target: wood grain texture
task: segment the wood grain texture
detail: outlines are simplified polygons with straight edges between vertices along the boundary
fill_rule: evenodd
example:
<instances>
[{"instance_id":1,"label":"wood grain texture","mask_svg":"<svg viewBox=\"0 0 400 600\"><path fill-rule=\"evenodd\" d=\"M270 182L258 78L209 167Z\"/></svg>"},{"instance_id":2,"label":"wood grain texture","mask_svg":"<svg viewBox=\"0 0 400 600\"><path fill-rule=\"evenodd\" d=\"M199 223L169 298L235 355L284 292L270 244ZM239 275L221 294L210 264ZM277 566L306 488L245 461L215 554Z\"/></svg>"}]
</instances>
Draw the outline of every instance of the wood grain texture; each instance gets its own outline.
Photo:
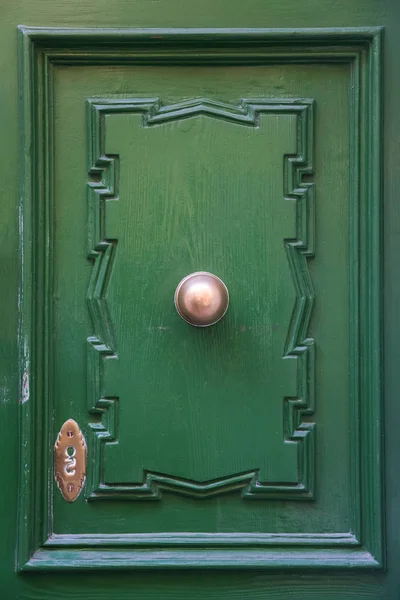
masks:
<instances>
[{"instance_id":1,"label":"wood grain texture","mask_svg":"<svg viewBox=\"0 0 400 600\"><path fill-rule=\"evenodd\" d=\"M152 573L151 586L147 577L139 574L132 575L123 572L118 574L118 597L124 600L139 597L147 600L170 599L192 597L199 600L210 598L214 600L236 599L241 600L280 600L284 598L306 600L306 599L319 600L325 598L332 600L343 598L350 600L382 598L385 592L380 578L369 574L361 575L355 572L347 576L306 575L299 573L292 573L285 576L272 574L268 577L257 571L239 574L232 572L228 574L215 571L199 575L182 571L178 576L171 573ZM51 600L51 593L61 600L81 600L83 589L87 600L109 600L115 593L115 584L103 574L75 575L66 587L64 577L51 574L47 575L48 586L44 587L41 578L30 574L26 586L26 592L31 600Z\"/></svg>"},{"instance_id":2,"label":"wood grain texture","mask_svg":"<svg viewBox=\"0 0 400 600\"><path fill-rule=\"evenodd\" d=\"M2 7L0 46L2 101L0 128L4 142L0 147L0 174L2 191L0 229L3 242L0 263L0 276L7 285L7 293L0 295L2 343L0 349L0 430L9 440L1 446L2 466L2 513L8 516L1 523L0 565L3 596L7 599L22 598L101 598L105 600L116 596L115 580L99 573L71 577L34 574L15 576L14 557L16 538L16 514L18 434L18 404L20 390L16 367L17 355L24 342L17 336L18 240L19 234L17 188L21 162L18 158L18 148L25 143L18 135L18 101L16 51L16 26L21 23L40 26L64 26L181 27L277 27L362 26L381 25L385 26L384 161L385 183L384 210L384 284L385 330L386 496L387 542L387 573L378 573L290 574L234 573L170 574L118 574L118 598L171 598L283 598L372 599L393 600L399 597L400 582L398 568L400 529L398 514L398 499L400 495L400 479L398 473L399 438L397 434L400 411L397 399L400 382L398 339L400 292L398 273L398 257L400 250L398 194L400 189L400 172L398 168L400 118L398 108L400 93L398 69L400 6L397 0L365 0L345 2L330 0L308 0L300 4L291 2L252 0L246 3L204 1L196 4L179 0L154 2L122 0L118 2L79 0L53 2L42 0L13 2L5 0ZM117 86L121 83L117 69L108 74Z\"/></svg>"}]
</instances>

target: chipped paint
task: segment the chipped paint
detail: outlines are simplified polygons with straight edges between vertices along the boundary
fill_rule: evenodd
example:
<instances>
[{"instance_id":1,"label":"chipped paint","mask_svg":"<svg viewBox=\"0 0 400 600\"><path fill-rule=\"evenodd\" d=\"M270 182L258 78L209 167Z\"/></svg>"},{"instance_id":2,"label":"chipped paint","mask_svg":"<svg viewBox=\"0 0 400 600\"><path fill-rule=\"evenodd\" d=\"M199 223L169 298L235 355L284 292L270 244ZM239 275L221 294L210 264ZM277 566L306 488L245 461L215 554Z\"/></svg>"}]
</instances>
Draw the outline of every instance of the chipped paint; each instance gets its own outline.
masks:
<instances>
[{"instance_id":1,"label":"chipped paint","mask_svg":"<svg viewBox=\"0 0 400 600\"><path fill-rule=\"evenodd\" d=\"M30 394L29 377L29 364L27 360L25 367L22 380L21 401L21 403L26 403L29 399Z\"/></svg>"},{"instance_id":2,"label":"chipped paint","mask_svg":"<svg viewBox=\"0 0 400 600\"><path fill-rule=\"evenodd\" d=\"M29 348L27 339L25 337L24 344L23 358L22 360L23 370L21 386L21 396L20 400L22 404L26 403L30 397L30 381L29 370L30 372L29 365L30 364L29 357Z\"/></svg>"},{"instance_id":3,"label":"chipped paint","mask_svg":"<svg viewBox=\"0 0 400 600\"><path fill-rule=\"evenodd\" d=\"M23 301L24 275L24 222L23 205L21 201L19 208L19 228L20 250L21 279L18 291L18 309L20 316L18 330L18 341L21 346L22 344L24 326L23 319ZM21 371L23 370L21 385L21 390L20 401L22 404L28 401L30 396L29 369L29 345L26 337L23 341L23 355L21 351L20 367Z\"/></svg>"}]
</instances>

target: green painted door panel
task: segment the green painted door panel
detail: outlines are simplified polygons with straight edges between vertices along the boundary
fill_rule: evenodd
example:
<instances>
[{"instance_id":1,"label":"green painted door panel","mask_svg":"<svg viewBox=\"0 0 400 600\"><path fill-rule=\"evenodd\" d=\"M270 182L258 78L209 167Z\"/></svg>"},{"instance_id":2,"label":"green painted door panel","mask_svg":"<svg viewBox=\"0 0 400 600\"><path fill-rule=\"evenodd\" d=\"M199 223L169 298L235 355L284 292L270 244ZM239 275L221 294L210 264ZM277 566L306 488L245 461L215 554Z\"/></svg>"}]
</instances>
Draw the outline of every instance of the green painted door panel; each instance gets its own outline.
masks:
<instances>
[{"instance_id":1,"label":"green painted door panel","mask_svg":"<svg viewBox=\"0 0 400 600\"><path fill-rule=\"evenodd\" d=\"M313 168L314 101L266 98L232 104L197 99L158 108L153 100L145 103L140 99L91 100L87 107L92 123L88 139L104 138L104 148L90 150L91 179L88 194L92 223L105 188L118 189L105 201L103 231L97 232L89 224L90 252L98 239L114 240L94 258L111 266L88 269L86 256L74 264L76 285L70 286L71 255L80 242L70 233L77 230L83 241L87 230L86 211L77 219L87 176L82 171L81 194L61 185L56 220L64 223L54 250L60 261L53 266L59 302L55 319L54 369L61 374L55 392L60 408L59 423L69 418L70 380L82 386L73 414L84 427L94 465L88 476L87 496L91 499L159 499L163 507L143 504L123 507L118 532L165 531L166 510L171 531L192 531L199 523L198 502L161 494L163 485L194 498L203 496L201 531L227 533L241 529L247 533L269 532L274 523L288 521L289 533L305 529L309 512L301 502L286 508L270 499L314 499L315 452L314 392L315 368L314 343L309 324L315 298L314 287L323 285L326 262L312 279L309 266L314 253L315 207L314 182L302 183L302 177L311 179ZM181 321L173 305L174 290L183 275L202 268L220 274L229 286L232 304L224 320L215 327L198 330ZM62 164L70 151L67 141L80 134L76 114L87 94L76 82L73 88L65 70L57 80L69 101L59 108L61 128L55 131L56 154ZM232 96L232 87L257 96L266 92L266 81L276 78L276 68L250 68L245 82L243 74L233 69L216 89L213 97ZM349 474L339 468L334 478L343 491L343 505L312 506L316 534L324 529L324 510L341 514L335 534L349 530ZM72 303L81 295L82 342L90 334L89 344L71 357L70 342L63 333L70 323ZM332 436L342 427L342 441L350 420L345 402L339 410L333 398L326 401ZM324 95L334 119L334 103L346 102L348 68L334 67L337 95L329 104L329 90ZM342 254L341 286L332 287L332 304L340 303L343 316L348 311L345 294L335 292L347 286L346 253ZM194 79L197 89L182 92L202 98L216 71L213 66ZM87 311L85 300L88 288L105 290L98 318L94 292ZM167 84L185 82L186 70L165 68ZM97 154L112 156L114 181L102 170ZM348 354L346 328L335 346L338 361ZM148 70L142 69L146 94L155 97L158 77L150 84ZM88 532L96 533L99 525L84 510L77 518L84 520ZM96 413L93 424L81 399L88 382L89 410ZM292 90L299 85L292 66L284 72ZM54 501L60 506L61 530L66 508L57 491ZM325 335L334 336L335 322L325 321ZM320 69L310 77L321 94ZM337 121L345 140L349 120ZM75 160L85 166L85 143ZM327 260L338 265L338 252L327 253ZM348 382L343 379L342 398L348 397ZM106 520L109 508L101 505L97 509ZM88 68L80 80L85 87L90 76ZM301 88L301 98L318 92ZM154 123L142 120L155 110ZM335 422L329 414L329 405L338 414ZM101 276L107 283L106 291L96 280ZM137 510L141 519L125 520ZM331 172L320 170L320 175L328 180ZM97 415L104 408L100 430ZM342 199L349 183L344 177ZM71 209L71 195L76 199L76 209ZM100 376L103 389L94 387ZM237 494L219 496L236 488ZM289 525L296 511L296 525ZM91 374L87 382L86 361ZM124 70L127 81L132 69ZM318 222L324 228L322 212Z\"/></svg>"},{"instance_id":2,"label":"green painted door panel","mask_svg":"<svg viewBox=\"0 0 400 600\"><path fill-rule=\"evenodd\" d=\"M398 370L396 364L399 288L396 277L398 207L396 203L400 88L393 73L400 30L400 9L388 0L366 0L343 7L328 3L235 4L184 6L177 0L169 4L85 3L54 6L42 0L8 6L2 26L5 66L0 78L5 94L1 119L9 152L0 163L3 198L4 263L0 264L8 289L3 298L4 345L0 356L3 483L0 577L4 598L98 598L304 598L394 600L400 591L397 563L400 531L396 499L400 493L397 469ZM174 291L182 278L194 271L209 271L221 277L230 291L230 307L221 321L212 327L194 328L181 319L174 305ZM75 419L85 440L87 461L76 500L69 502L60 491L54 469L54 444L67 419ZM80 468L80 449L71 442L76 454L67 451L62 477Z\"/></svg>"},{"instance_id":3,"label":"green painted door panel","mask_svg":"<svg viewBox=\"0 0 400 600\"><path fill-rule=\"evenodd\" d=\"M287 396L296 396L296 361L283 361L284 336L273 342L274 324L289 323L296 298L282 237L295 238L296 202L290 199L288 209L268 214L267 204L278 196L283 180L283 155L296 153L296 117L259 112L260 126L216 118L213 111L224 111L230 120L230 107L196 100L183 105L170 105L170 114L179 110L179 119L143 128L141 115L106 116L105 152L120 156L119 200L106 202L105 237L116 239L118 245L107 292L110 320L114 325L117 360L107 360L103 371L105 396L119 396L119 406L130 403L126 413L122 409L117 442L105 450L105 480L124 482L135 481L142 485L143 471L171 474L170 486L181 486L184 478L197 482L216 480L222 489L236 488L239 474L249 472L248 480L289 483L297 480L297 444L283 444L282 409L270 414L267 399L286 395L278 382L286 380ZM211 329L193 329L179 319L171 301L179 276L198 270L218 272L229 285L232 307L224 322ZM142 455L141 462L127 466L126 457ZM130 280L126 290L121 296L121 284ZM263 170L255 190L251 184ZM253 243L246 242L246 231L252 235ZM119 236L120 223L125 223L125 231ZM268 288L275 290L272 303ZM123 197L133 199L123 206ZM269 201L264 190L271 188Z\"/></svg>"},{"instance_id":4,"label":"green painted door panel","mask_svg":"<svg viewBox=\"0 0 400 600\"><path fill-rule=\"evenodd\" d=\"M25 116L25 132L36 140L36 155L26 154L24 190L38 211L29 224L29 202L24 203L24 255L35 258L24 265L25 294L22 300L22 330L29 346L39 346L32 365L30 397L23 401L22 470L31 462L32 478L43 490L41 513L30 509L37 495L28 478L21 505L22 523L47 519L49 529L36 537L21 526L20 569L159 566L382 567L380 398L379 305L379 111L380 29L283 32L271 31L169 32L103 31L106 50L83 29L74 32L20 28L26 101L44 122ZM183 276L196 271L216 272L229 287L231 303L224 320L210 328L193 328L179 317L173 302L175 288ZM72 417L79 424L87 446L87 475L83 491L72 506L59 492L52 473L52 446L63 423ZM38 438L36 423L51 414L43 442ZM36 468L47 456L49 470ZM29 323L32 303L38 319Z\"/></svg>"}]
</instances>

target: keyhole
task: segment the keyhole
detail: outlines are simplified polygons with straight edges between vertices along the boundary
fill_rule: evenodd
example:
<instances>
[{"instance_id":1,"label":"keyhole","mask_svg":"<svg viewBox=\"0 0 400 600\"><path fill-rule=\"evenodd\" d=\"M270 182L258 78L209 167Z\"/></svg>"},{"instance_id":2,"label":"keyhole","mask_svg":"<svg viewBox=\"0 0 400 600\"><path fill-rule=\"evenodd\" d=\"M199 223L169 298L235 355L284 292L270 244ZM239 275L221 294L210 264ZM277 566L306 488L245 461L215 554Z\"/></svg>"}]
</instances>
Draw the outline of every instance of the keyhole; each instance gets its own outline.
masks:
<instances>
[{"instance_id":1,"label":"keyhole","mask_svg":"<svg viewBox=\"0 0 400 600\"><path fill-rule=\"evenodd\" d=\"M65 451L65 457L64 462L65 464L64 469L65 473L69 476L71 476L75 475L76 471L75 466L76 468L76 458L75 460L76 448L73 446L68 446Z\"/></svg>"}]
</instances>

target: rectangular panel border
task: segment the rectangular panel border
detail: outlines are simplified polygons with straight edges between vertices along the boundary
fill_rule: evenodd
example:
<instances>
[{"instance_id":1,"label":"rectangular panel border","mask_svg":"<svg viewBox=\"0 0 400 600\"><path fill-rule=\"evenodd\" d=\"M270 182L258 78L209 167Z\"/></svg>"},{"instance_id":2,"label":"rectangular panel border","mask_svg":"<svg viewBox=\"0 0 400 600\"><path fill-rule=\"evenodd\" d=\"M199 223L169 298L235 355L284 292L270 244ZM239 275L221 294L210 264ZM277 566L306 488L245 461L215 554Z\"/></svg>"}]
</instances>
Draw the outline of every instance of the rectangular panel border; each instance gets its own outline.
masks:
<instances>
[{"instance_id":1,"label":"rectangular panel border","mask_svg":"<svg viewBox=\"0 0 400 600\"><path fill-rule=\"evenodd\" d=\"M190 497L206 497L239 489L243 499L314 500L315 458L314 423L303 421L304 415L314 415L315 361L314 340L307 335L315 297L306 259L314 255L315 201L315 187L313 183L302 184L302 177L313 173L314 151L314 100L304 98L242 98L239 106L198 98L167 106L161 104L159 98L97 98L87 100L87 133L89 182L87 187L88 221L88 255L94 262L88 302L94 327L88 341L88 374L87 383L88 413L96 416L94 424L89 421L92 435L87 436L92 468L86 482L86 498L91 500L160 499L163 489L183 493ZM194 482L171 475L144 471L141 483L112 485L104 481L104 445L118 438L118 403L115 398L103 397L100 383L105 357L115 356L114 343L106 324L109 319L104 305L99 309L92 290L99 288L105 293L103 286L96 282L100 274L109 280L106 266L113 263L114 246L107 241L105 226L107 210L101 199L114 197L119 186L118 154L107 156L105 148L105 122L108 115L126 113L141 113L146 120L146 126L189 113L213 114L214 118L223 116L227 120L254 125L264 113L296 116L297 146L296 154L284 155L284 173L283 196L296 198L296 236L284 244L292 271L293 285L300 288L298 303L291 316L285 355L291 355L297 360L298 388L289 401L285 398L283 412L285 438L297 443L297 479L291 484L260 482L256 471L243 472L208 482Z\"/></svg>"},{"instance_id":2,"label":"rectangular panel border","mask_svg":"<svg viewBox=\"0 0 400 600\"><path fill-rule=\"evenodd\" d=\"M381 304L381 105L381 28L287 29L47 29L19 26L21 111L21 161L24 166L21 188L20 223L20 381L21 387L19 515L17 566L18 570L196 567L274 568L357 567L381 568L384 564L382 499ZM346 62L352 71L349 92L351 116L350 146L352 179L349 194L351 200L350 303L352 326L350 334L352 386L351 396L352 442L352 495L354 499L352 532L340 534L211 534L197 534L55 535L52 528L52 445L52 415L50 331L52 266L51 261L53 182L53 65L140 64L243 64L327 63Z\"/></svg>"}]
</instances>

